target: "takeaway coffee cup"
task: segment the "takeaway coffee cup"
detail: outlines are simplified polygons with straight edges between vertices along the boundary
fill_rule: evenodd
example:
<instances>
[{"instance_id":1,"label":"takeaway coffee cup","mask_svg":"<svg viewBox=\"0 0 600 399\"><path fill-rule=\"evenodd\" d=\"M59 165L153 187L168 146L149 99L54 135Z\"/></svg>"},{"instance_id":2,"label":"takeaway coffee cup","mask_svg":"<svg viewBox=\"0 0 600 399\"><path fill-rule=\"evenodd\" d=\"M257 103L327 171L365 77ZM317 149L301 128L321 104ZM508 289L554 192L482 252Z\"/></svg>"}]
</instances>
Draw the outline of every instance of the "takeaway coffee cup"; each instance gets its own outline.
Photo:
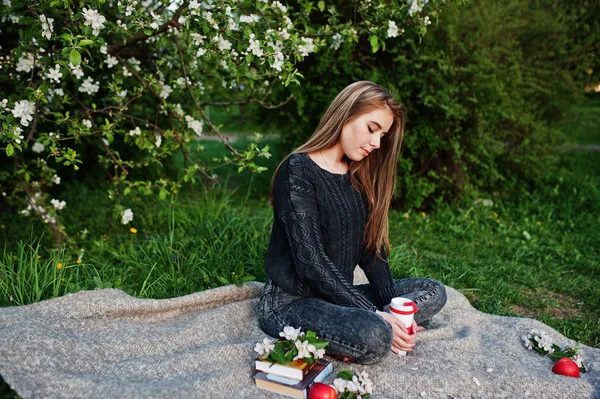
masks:
<instances>
[{"instance_id":1,"label":"takeaway coffee cup","mask_svg":"<svg viewBox=\"0 0 600 399\"><path fill-rule=\"evenodd\" d=\"M392 299L389 309L389 313L393 315L405 325L407 329L408 334L412 334L416 332L412 328L412 324L414 315L418 310L414 302L407 298L397 297ZM405 356L407 351L402 351L400 350L398 354L400 356Z\"/></svg>"}]
</instances>

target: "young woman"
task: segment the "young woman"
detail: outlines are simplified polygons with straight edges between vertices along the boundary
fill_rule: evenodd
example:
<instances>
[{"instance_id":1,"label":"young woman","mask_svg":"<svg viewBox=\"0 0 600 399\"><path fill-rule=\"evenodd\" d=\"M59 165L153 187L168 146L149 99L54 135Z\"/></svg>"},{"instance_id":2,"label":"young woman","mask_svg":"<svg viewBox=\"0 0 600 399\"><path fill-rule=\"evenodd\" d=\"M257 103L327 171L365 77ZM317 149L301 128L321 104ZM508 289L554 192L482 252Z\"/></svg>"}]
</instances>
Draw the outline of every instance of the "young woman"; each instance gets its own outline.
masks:
<instances>
[{"instance_id":1,"label":"young woman","mask_svg":"<svg viewBox=\"0 0 600 399\"><path fill-rule=\"evenodd\" d=\"M264 287L259 306L259 325L264 332L277 338L285 326L315 331L318 337L330 341L325 352L340 359L365 364L378 362L390 352L409 351L415 346L416 333L409 335L403 324L387 312L391 298L399 296L413 299L418 309L412 331L423 331L417 325L439 312L446 302L445 286L435 280L420 278L393 280L389 266L388 212L396 181L396 165L402 140L404 123L402 108L387 90L371 82L361 80L345 88L333 101L310 139L284 159L275 172L271 186L271 203L274 209L274 219L270 241L265 259L265 268L268 279ZM370 284L353 285L353 271L357 263L364 271Z\"/></svg>"}]
</instances>

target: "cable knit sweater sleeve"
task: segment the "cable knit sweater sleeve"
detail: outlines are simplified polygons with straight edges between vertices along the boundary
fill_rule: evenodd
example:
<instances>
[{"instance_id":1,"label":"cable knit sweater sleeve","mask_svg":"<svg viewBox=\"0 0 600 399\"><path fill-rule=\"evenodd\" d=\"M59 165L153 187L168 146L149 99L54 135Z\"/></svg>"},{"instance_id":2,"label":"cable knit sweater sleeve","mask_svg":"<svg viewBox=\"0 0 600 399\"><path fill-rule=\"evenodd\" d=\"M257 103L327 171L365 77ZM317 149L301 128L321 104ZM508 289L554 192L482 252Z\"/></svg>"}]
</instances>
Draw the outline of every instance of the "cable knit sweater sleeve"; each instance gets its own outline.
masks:
<instances>
[{"instance_id":1,"label":"cable knit sweater sleeve","mask_svg":"<svg viewBox=\"0 0 600 399\"><path fill-rule=\"evenodd\" d=\"M323 298L338 305L367 309L371 309L373 305L366 297L356 290L353 284L340 269L340 265L334 264L326 254L320 228L320 218L316 200L317 196L314 185L301 170L290 168L281 188L288 192L278 197L283 203L274 206L281 210L279 217L288 239L298 277L306 283Z\"/></svg>"},{"instance_id":2,"label":"cable knit sweater sleeve","mask_svg":"<svg viewBox=\"0 0 600 399\"><path fill-rule=\"evenodd\" d=\"M364 271L367 278L374 289L377 300L377 306L382 307L390 303L392 298L396 296L394 286L394 282L385 251L382 247L380 253L381 259L376 257L376 253L363 253L359 262L359 266Z\"/></svg>"}]
</instances>

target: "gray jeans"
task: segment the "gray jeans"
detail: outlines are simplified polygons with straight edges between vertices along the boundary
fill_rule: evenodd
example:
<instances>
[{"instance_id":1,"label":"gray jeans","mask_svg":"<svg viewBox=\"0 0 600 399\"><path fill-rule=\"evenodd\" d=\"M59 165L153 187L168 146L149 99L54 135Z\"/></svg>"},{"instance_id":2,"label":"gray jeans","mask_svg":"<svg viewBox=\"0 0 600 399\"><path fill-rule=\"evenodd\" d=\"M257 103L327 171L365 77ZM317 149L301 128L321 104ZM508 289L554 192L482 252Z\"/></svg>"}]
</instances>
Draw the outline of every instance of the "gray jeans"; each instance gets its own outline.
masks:
<instances>
[{"instance_id":1,"label":"gray jeans","mask_svg":"<svg viewBox=\"0 0 600 399\"><path fill-rule=\"evenodd\" d=\"M268 335L277 338L285 326L314 331L318 337L328 340L329 344L326 348L326 353L354 357L357 363L370 364L378 362L391 352L393 336L392 326L376 313L361 309L336 305L320 298L305 298L294 296L285 292L268 279L261 297L258 311L260 328ZM396 296L406 297L414 301L418 309L414 319L419 324L428 320L441 310L447 300L445 288L439 281L423 278L395 279ZM355 286L370 300L375 301L374 293L369 283Z\"/></svg>"}]
</instances>

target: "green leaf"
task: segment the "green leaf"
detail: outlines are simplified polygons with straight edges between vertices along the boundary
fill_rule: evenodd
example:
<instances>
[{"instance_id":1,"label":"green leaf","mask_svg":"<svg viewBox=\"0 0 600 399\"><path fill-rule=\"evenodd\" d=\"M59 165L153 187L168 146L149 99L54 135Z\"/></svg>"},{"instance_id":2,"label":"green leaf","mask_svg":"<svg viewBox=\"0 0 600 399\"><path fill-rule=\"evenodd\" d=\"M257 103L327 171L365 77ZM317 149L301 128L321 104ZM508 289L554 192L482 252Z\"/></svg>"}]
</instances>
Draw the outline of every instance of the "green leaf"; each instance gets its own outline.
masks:
<instances>
[{"instance_id":1,"label":"green leaf","mask_svg":"<svg viewBox=\"0 0 600 399\"><path fill-rule=\"evenodd\" d=\"M323 1L319 1L318 3L318 7L321 12L323 12L325 8L325 2Z\"/></svg>"},{"instance_id":2,"label":"green leaf","mask_svg":"<svg viewBox=\"0 0 600 399\"><path fill-rule=\"evenodd\" d=\"M73 49L70 53L70 62L75 66L79 65L81 62L81 55L77 50Z\"/></svg>"},{"instance_id":3,"label":"green leaf","mask_svg":"<svg viewBox=\"0 0 600 399\"><path fill-rule=\"evenodd\" d=\"M306 333L306 338L316 338L316 333L313 331L312 330L308 330Z\"/></svg>"},{"instance_id":4,"label":"green leaf","mask_svg":"<svg viewBox=\"0 0 600 399\"><path fill-rule=\"evenodd\" d=\"M68 41L72 40L73 37L71 35L67 33L63 33L61 36L62 39L63 37L63 39Z\"/></svg>"},{"instance_id":5,"label":"green leaf","mask_svg":"<svg viewBox=\"0 0 600 399\"><path fill-rule=\"evenodd\" d=\"M351 381L353 376L353 373L346 369L344 370L343 370L337 374L337 378L341 378L345 380Z\"/></svg>"},{"instance_id":6,"label":"green leaf","mask_svg":"<svg viewBox=\"0 0 600 399\"><path fill-rule=\"evenodd\" d=\"M221 276L217 276L218 281L225 285L229 285L230 284L228 280L225 277Z\"/></svg>"},{"instance_id":7,"label":"green leaf","mask_svg":"<svg viewBox=\"0 0 600 399\"><path fill-rule=\"evenodd\" d=\"M6 153L8 157L10 157L14 155L14 148L12 144L8 144L6 148Z\"/></svg>"},{"instance_id":8,"label":"green leaf","mask_svg":"<svg viewBox=\"0 0 600 399\"><path fill-rule=\"evenodd\" d=\"M154 31L151 29L147 29L149 28L143 30L144 34L146 34L148 36L152 36L152 35Z\"/></svg>"},{"instance_id":9,"label":"green leaf","mask_svg":"<svg viewBox=\"0 0 600 399\"><path fill-rule=\"evenodd\" d=\"M130 187L126 187L124 190L123 194L124 196L128 195L131 191L131 188Z\"/></svg>"},{"instance_id":10,"label":"green leaf","mask_svg":"<svg viewBox=\"0 0 600 399\"><path fill-rule=\"evenodd\" d=\"M238 173L241 173L243 171L244 167L242 166L241 165L238 169Z\"/></svg>"},{"instance_id":11,"label":"green leaf","mask_svg":"<svg viewBox=\"0 0 600 399\"><path fill-rule=\"evenodd\" d=\"M166 197L168 193L168 191L164 189L161 189L159 194L159 198L160 200L164 200Z\"/></svg>"},{"instance_id":12,"label":"green leaf","mask_svg":"<svg viewBox=\"0 0 600 399\"><path fill-rule=\"evenodd\" d=\"M95 42L91 40L88 39L84 39L79 42L80 47L81 46L86 46L95 44Z\"/></svg>"},{"instance_id":13,"label":"green leaf","mask_svg":"<svg viewBox=\"0 0 600 399\"><path fill-rule=\"evenodd\" d=\"M285 355L281 346L279 346L275 345L275 349L274 350L270 352L269 357L275 361L276 362L282 364L286 364L286 360Z\"/></svg>"},{"instance_id":14,"label":"green leaf","mask_svg":"<svg viewBox=\"0 0 600 399\"><path fill-rule=\"evenodd\" d=\"M377 36L371 36L370 38L370 42L372 49L373 53L377 52L379 48L379 41Z\"/></svg>"}]
</instances>

